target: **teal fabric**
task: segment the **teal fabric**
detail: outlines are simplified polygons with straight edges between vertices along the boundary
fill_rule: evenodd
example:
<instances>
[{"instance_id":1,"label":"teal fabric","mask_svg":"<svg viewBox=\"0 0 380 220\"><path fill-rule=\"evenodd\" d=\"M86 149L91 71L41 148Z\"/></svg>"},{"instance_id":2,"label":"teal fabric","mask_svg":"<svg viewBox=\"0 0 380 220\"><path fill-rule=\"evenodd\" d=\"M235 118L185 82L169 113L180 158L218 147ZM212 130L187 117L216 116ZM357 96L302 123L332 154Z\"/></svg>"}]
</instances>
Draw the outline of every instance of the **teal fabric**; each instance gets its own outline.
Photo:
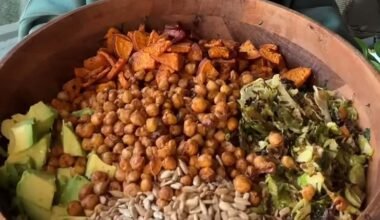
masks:
<instances>
[{"instance_id":1,"label":"teal fabric","mask_svg":"<svg viewBox=\"0 0 380 220\"><path fill-rule=\"evenodd\" d=\"M346 26L345 23L340 15L337 5L334 0L272 0L275 2L300 12L313 19L340 35L352 44L357 47L357 45ZM21 39L51 19L57 16L68 12L86 4L96 1L97 0L29 0L29 1L20 19L19 38Z\"/></svg>"}]
</instances>

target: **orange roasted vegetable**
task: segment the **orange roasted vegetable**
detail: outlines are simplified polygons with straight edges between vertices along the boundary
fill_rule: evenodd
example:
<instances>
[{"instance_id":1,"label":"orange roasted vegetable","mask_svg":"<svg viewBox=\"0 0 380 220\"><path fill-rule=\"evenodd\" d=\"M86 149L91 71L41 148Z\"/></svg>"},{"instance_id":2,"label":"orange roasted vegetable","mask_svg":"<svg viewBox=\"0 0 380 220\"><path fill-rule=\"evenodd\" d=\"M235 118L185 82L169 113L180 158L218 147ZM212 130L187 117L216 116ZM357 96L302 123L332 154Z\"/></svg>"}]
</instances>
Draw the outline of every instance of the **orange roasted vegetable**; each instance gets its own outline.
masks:
<instances>
[{"instance_id":1,"label":"orange roasted vegetable","mask_svg":"<svg viewBox=\"0 0 380 220\"><path fill-rule=\"evenodd\" d=\"M127 38L127 36L120 34L116 34L114 37L114 41L115 43L114 48L115 46L115 51L118 57L123 59L128 60L130 56L133 49L133 45L131 41Z\"/></svg>"},{"instance_id":2,"label":"orange roasted vegetable","mask_svg":"<svg viewBox=\"0 0 380 220\"><path fill-rule=\"evenodd\" d=\"M299 67L288 70L288 71L281 74L281 78L286 79L292 81L297 88L302 86L307 80L311 75L311 73L312 73L310 68L302 67Z\"/></svg>"}]
</instances>

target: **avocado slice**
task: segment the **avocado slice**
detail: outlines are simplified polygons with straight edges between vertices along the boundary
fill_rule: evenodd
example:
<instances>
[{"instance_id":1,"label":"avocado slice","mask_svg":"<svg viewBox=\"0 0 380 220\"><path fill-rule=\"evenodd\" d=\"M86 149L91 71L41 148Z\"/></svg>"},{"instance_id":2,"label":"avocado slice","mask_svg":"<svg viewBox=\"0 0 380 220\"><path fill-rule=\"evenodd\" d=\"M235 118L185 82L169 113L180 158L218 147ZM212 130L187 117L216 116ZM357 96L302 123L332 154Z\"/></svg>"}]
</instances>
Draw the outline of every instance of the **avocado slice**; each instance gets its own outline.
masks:
<instances>
[{"instance_id":1,"label":"avocado slice","mask_svg":"<svg viewBox=\"0 0 380 220\"><path fill-rule=\"evenodd\" d=\"M11 116L11 119L6 119L2 121L1 126L1 134L9 140L10 138L11 132L11 128L17 123L24 120L29 119L24 115L20 114L16 114Z\"/></svg>"},{"instance_id":2,"label":"avocado slice","mask_svg":"<svg viewBox=\"0 0 380 220\"><path fill-rule=\"evenodd\" d=\"M50 220L51 218L51 211L43 208L29 201L24 199L20 199L22 207L27 215L31 220Z\"/></svg>"},{"instance_id":3,"label":"avocado slice","mask_svg":"<svg viewBox=\"0 0 380 220\"><path fill-rule=\"evenodd\" d=\"M50 131L55 120L57 116L57 114L56 110L40 101L40 102L37 103L31 106L30 106L29 110L26 115L29 118L34 118L36 122L36 131L39 137Z\"/></svg>"},{"instance_id":4,"label":"avocado slice","mask_svg":"<svg viewBox=\"0 0 380 220\"><path fill-rule=\"evenodd\" d=\"M64 189L68 182L72 177L72 168L68 167L70 168L58 168L57 171L57 194L60 195L61 195ZM58 199L60 198L55 198Z\"/></svg>"},{"instance_id":5,"label":"avocado slice","mask_svg":"<svg viewBox=\"0 0 380 220\"><path fill-rule=\"evenodd\" d=\"M24 171L20 180L17 185L16 190L16 194L19 199L23 201L23 204L30 203L43 209L50 210L52 206L54 195L56 191L56 187L55 182L56 179L54 175L52 175L39 171L29 170Z\"/></svg>"},{"instance_id":6,"label":"avocado slice","mask_svg":"<svg viewBox=\"0 0 380 220\"><path fill-rule=\"evenodd\" d=\"M35 143L35 135L34 126L35 122L34 119L26 119L13 125L10 130L10 140L8 148L8 153L11 154L15 153L20 152L29 148Z\"/></svg>"},{"instance_id":7,"label":"avocado slice","mask_svg":"<svg viewBox=\"0 0 380 220\"><path fill-rule=\"evenodd\" d=\"M91 178L92 173L96 171L101 171L105 172L112 178L113 178L116 171L116 167L105 163L93 152L89 154L87 164L86 171L85 175L89 178Z\"/></svg>"},{"instance_id":8,"label":"avocado slice","mask_svg":"<svg viewBox=\"0 0 380 220\"><path fill-rule=\"evenodd\" d=\"M0 187L4 189L14 189L21 177L24 171L32 168L32 163L30 158L26 157L21 160L19 160L17 164L9 164L7 163L0 167Z\"/></svg>"},{"instance_id":9,"label":"avocado slice","mask_svg":"<svg viewBox=\"0 0 380 220\"><path fill-rule=\"evenodd\" d=\"M61 132L63 146L64 152L73 156L85 156L85 154L77 137L74 132L71 124L63 122L62 127L62 134Z\"/></svg>"},{"instance_id":10,"label":"avocado slice","mask_svg":"<svg viewBox=\"0 0 380 220\"><path fill-rule=\"evenodd\" d=\"M89 183L89 180L86 178L82 176L76 176L72 178L67 182L67 183L61 194L59 202L65 205L71 201L75 200L79 200L79 193L82 188L85 184Z\"/></svg>"},{"instance_id":11,"label":"avocado slice","mask_svg":"<svg viewBox=\"0 0 380 220\"><path fill-rule=\"evenodd\" d=\"M6 163L13 164L25 164L25 160L31 159L34 168L38 170L42 168L46 161L48 149L49 149L51 141L51 134L49 133L42 137L38 142L28 149L24 151L9 155L9 156L6 161Z\"/></svg>"}]
</instances>

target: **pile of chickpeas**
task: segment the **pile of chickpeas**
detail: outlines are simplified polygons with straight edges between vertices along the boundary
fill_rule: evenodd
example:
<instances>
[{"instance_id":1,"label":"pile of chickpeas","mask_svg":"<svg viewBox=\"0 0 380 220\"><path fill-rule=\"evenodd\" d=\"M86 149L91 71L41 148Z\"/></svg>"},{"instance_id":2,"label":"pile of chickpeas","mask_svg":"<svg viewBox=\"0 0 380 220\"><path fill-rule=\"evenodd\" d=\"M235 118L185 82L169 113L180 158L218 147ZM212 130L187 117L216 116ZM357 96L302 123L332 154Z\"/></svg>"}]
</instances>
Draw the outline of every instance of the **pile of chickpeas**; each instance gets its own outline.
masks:
<instances>
[{"instance_id":1,"label":"pile of chickpeas","mask_svg":"<svg viewBox=\"0 0 380 220\"><path fill-rule=\"evenodd\" d=\"M65 111L60 111L62 117L74 125L75 133L80 137L83 150L87 152L94 151L106 164L115 165L117 169L114 177L110 178L104 172L96 172L92 175L91 182L83 188L79 196L80 201L73 201L69 206L69 215L82 215L84 210L92 210L100 201L100 196L112 191L121 191L125 197L136 196L138 192L147 192L152 190L157 180L156 176L163 170L176 170L179 159L185 162L188 167L188 173L180 178L180 182L183 186L192 185L194 177L198 175L203 182L212 182L220 178L231 178L237 192L250 192L252 205L258 205L260 201L259 193L252 190L255 175L274 171L276 164L265 157L246 152L235 143L230 142L229 137L236 135L238 131L240 114L237 100L240 95L240 88L256 78L248 68L239 69L236 57L238 45L231 47L231 43L224 45L222 41L209 42L203 40L195 45L202 49L204 56L196 59L185 59L183 67L180 71L167 73L167 77L157 77L156 69L134 72L128 64L123 70L129 88L122 88L116 79L89 87L72 103L68 103L65 91L60 92L56 100L65 104ZM198 68L201 60L207 58L207 52L214 47L206 45L217 42L219 47L227 48L232 55L229 63L225 63L221 58L208 58L218 71L216 74L206 75L206 79L201 79ZM48 163L48 169L73 166L78 174L83 174L86 162L84 158L75 159L62 153L62 149L58 147L52 151L61 151L53 154ZM160 188L157 205L162 208L168 204L172 196L180 192L167 186ZM282 135L274 132L268 142L275 147L281 147L283 143ZM78 117L68 114L71 110L89 108L95 113Z\"/></svg>"}]
</instances>

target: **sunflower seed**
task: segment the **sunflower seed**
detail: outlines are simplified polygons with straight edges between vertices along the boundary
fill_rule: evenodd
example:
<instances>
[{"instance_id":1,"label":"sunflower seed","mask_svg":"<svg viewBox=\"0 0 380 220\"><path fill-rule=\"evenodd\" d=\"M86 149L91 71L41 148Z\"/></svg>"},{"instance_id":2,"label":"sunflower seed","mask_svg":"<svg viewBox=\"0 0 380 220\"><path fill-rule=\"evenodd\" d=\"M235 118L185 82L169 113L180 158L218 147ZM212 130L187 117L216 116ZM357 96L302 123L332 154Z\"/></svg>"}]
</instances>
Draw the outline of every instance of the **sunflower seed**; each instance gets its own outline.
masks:
<instances>
[{"instance_id":1,"label":"sunflower seed","mask_svg":"<svg viewBox=\"0 0 380 220\"><path fill-rule=\"evenodd\" d=\"M151 209L154 211L159 211L159 207L153 204L152 206L151 204Z\"/></svg>"},{"instance_id":2,"label":"sunflower seed","mask_svg":"<svg viewBox=\"0 0 380 220\"><path fill-rule=\"evenodd\" d=\"M153 213L153 217L157 219L163 219L163 215L162 212L156 211Z\"/></svg>"},{"instance_id":3,"label":"sunflower seed","mask_svg":"<svg viewBox=\"0 0 380 220\"><path fill-rule=\"evenodd\" d=\"M223 200L223 201L231 203L234 202L234 198L233 197L226 194L221 196L221 200Z\"/></svg>"},{"instance_id":4,"label":"sunflower seed","mask_svg":"<svg viewBox=\"0 0 380 220\"><path fill-rule=\"evenodd\" d=\"M226 188L218 188L215 190L215 194L219 196L221 196L226 194L231 190L229 190Z\"/></svg>"},{"instance_id":5,"label":"sunflower seed","mask_svg":"<svg viewBox=\"0 0 380 220\"><path fill-rule=\"evenodd\" d=\"M241 204L247 206L251 205L250 204L250 202L244 199L239 197L235 197L234 200L235 203Z\"/></svg>"},{"instance_id":6,"label":"sunflower seed","mask_svg":"<svg viewBox=\"0 0 380 220\"><path fill-rule=\"evenodd\" d=\"M227 212L221 212L221 216L222 220L228 220L228 216Z\"/></svg>"},{"instance_id":7,"label":"sunflower seed","mask_svg":"<svg viewBox=\"0 0 380 220\"><path fill-rule=\"evenodd\" d=\"M199 198L200 197L196 196L193 198L189 199L185 201L185 206L190 210L194 209L197 205L198 207Z\"/></svg>"},{"instance_id":8,"label":"sunflower seed","mask_svg":"<svg viewBox=\"0 0 380 220\"><path fill-rule=\"evenodd\" d=\"M174 183L170 185L171 188L179 190L177 189L180 189L182 186L182 184L177 182L178 183Z\"/></svg>"},{"instance_id":9,"label":"sunflower seed","mask_svg":"<svg viewBox=\"0 0 380 220\"><path fill-rule=\"evenodd\" d=\"M200 179L200 178L198 175L194 177L193 181L193 185L195 186L199 186L201 182Z\"/></svg>"},{"instance_id":10,"label":"sunflower seed","mask_svg":"<svg viewBox=\"0 0 380 220\"><path fill-rule=\"evenodd\" d=\"M238 203L236 203L232 204L233 207L242 211L246 210L246 206L242 204Z\"/></svg>"},{"instance_id":11,"label":"sunflower seed","mask_svg":"<svg viewBox=\"0 0 380 220\"><path fill-rule=\"evenodd\" d=\"M244 193L243 198L243 199L248 200L249 198L249 193Z\"/></svg>"},{"instance_id":12,"label":"sunflower seed","mask_svg":"<svg viewBox=\"0 0 380 220\"><path fill-rule=\"evenodd\" d=\"M248 214L245 213L245 212L241 212L240 211L239 216L242 220L249 220L249 218Z\"/></svg>"},{"instance_id":13,"label":"sunflower seed","mask_svg":"<svg viewBox=\"0 0 380 220\"><path fill-rule=\"evenodd\" d=\"M182 192L189 193L197 192L197 189L193 186L185 186L181 188Z\"/></svg>"},{"instance_id":14,"label":"sunflower seed","mask_svg":"<svg viewBox=\"0 0 380 220\"><path fill-rule=\"evenodd\" d=\"M136 203L135 207L137 211L140 216L144 216L146 212L146 211L141 205L137 204Z\"/></svg>"},{"instance_id":15,"label":"sunflower seed","mask_svg":"<svg viewBox=\"0 0 380 220\"><path fill-rule=\"evenodd\" d=\"M186 164L185 165L185 161L184 163L180 158L179 160L179 166L184 174L188 174L188 168Z\"/></svg>"}]
</instances>

